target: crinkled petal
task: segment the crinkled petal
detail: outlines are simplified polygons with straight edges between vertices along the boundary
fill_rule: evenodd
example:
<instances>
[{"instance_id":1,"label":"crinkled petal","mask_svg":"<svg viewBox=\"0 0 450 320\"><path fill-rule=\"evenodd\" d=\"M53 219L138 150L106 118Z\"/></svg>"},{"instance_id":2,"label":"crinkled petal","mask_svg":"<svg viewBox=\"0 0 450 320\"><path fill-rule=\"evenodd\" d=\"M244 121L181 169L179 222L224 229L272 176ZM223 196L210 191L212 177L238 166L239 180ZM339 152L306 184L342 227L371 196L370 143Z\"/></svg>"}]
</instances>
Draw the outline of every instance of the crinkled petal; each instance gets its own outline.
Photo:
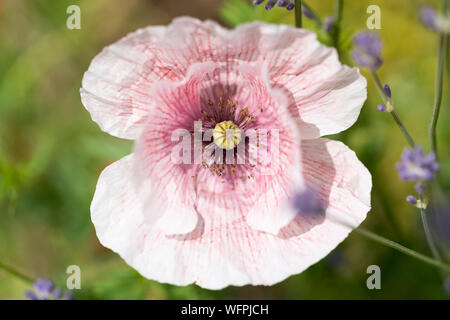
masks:
<instances>
[{"instance_id":1,"label":"crinkled petal","mask_svg":"<svg viewBox=\"0 0 450 320\"><path fill-rule=\"evenodd\" d=\"M366 96L366 82L356 68L349 68L340 64L335 50L319 43L314 33L301 29L258 22L242 25L233 30L228 30L211 21L202 22L196 19L182 17L174 20L168 27L154 26L139 30L105 48L93 61L84 76L81 92L82 102L101 129L115 136L128 139L137 139L153 105L153 98L149 94L150 88L159 81L180 81L185 77L189 67L196 63L211 61L216 63L225 62L229 64L258 61L265 63L269 72L270 84L285 91L290 100L290 110L297 119L304 140L343 131L355 122Z\"/></svg>"},{"instance_id":2,"label":"crinkled petal","mask_svg":"<svg viewBox=\"0 0 450 320\"><path fill-rule=\"evenodd\" d=\"M95 194L91 205L92 219L97 228L97 232L109 239L110 237L107 231L110 224L119 226L131 224L137 216L142 217L142 221L147 224L157 224L160 230L168 234L182 234L190 232L197 226L198 220L197 214L192 206L182 206L176 201L169 201L160 194L157 181L149 181L144 185L140 189L136 188L135 177L135 155L131 154L112 164L105 168L101 174L98 181ZM184 182L179 180L174 179L168 187L172 195L176 198L182 198L180 195L186 191L182 187ZM124 245L126 242L122 236L115 237L113 234L110 239L116 244ZM114 185L119 183L122 187L115 189L109 188L109 185ZM130 212L130 216L126 217L119 213L125 211Z\"/></svg>"},{"instance_id":3,"label":"crinkled petal","mask_svg":"<svg viewBox=\"0 0 450 320\"><path fill-rule=\"evenodd\" d=\"M291 275L301 272L324 257L346 238L351 229L363 221L370 207L371 177L367 170L356 157L354 153L341 143L323 139L303 141L302 148L304 174L308 185L327 204L325 217L306 219L300 216L283 229L276 235L256 230L248 225L245 219L236 220L228 224L215 224L205 225L202 219L191 233L173 236L167 235L156 225L146 223L135 194L129 192L132 188L126 173L132 167L128 157L110 166L102 173L92 207L92 218L99 238L102 244L120 254L128 264L134 267L147 278L178 285L185 285L193 283L208 289L220 289L230 285L242 286L247 284L260 285L272 285ZM107 194L121 196L111 197Z\"/></svg>"},{"instance_id":4,"label":"crinkled petal","mask_svg":"<svg viewBox=\"0 0 450 320\"><path fill-rule=\"evenodd\" d=\"M354 152L341 142L321 138L310 140L302 141L302 152L303 174L309 188L313 190L327 208L327 218L334 219L351 226L355 228L365 219L367 213L370 208L370 195L372 184L371 176L368 170L358 159Z\"/></svg>"},{"instance_id":5,"label":"crinkled petal","mask_svg":"<svg viewBox=\"0 0 450 320\"><path fill-rule=\"evenodd\" d=\"M298 188L304 185L301 173L300 150L300 139L297 126L290 116L287 107L287 100L282 93L271 89L263 66L239 65L230 66L226 64L212 62L193 65L184 81L177 83L160 82L153 90L155 104L141 137L137 141L135 152L138 159L137 179L141 185L148 179L158 182L159 189L169 206L174 202L185 207L194 206L197 213L201 215L208 226L213 219L215 224L226 223L247 216L248 223L256 229L275 234L295 217L296 213L290 205L290 199ZM183 128L186 138L192 137L188 129L193 128L194 122L202 116L200 106L205 105L207 100L215 101L224 100L220 95L231 90L233 94L228 98L237 102L237 108L247 107L249 113L253 115L255 131L259 136L258 141L248 147L259 145L253 155L256 160L253 169L248 166L244 169L237 165L233 177L218 175L218 165L212 165L206 169L202 163L176 163L173 159L173 150L177 150L178 139L172 140L172 134ZM181 188L187 195L195 194L194 205L191 198L180 201L171 190L163 192L170 183ZM178 216L160 218L169 226L172 218L175 225ZM265 130L271 130L270 137L264 135ZM143 189L138 184L137 189Z\"/></svg>"},{"instance_id":6,"label":"crinkled petal","mask_svg":"<svg viewBox=\"0 0 450 320\"><path fill-rule=\"evenodd\" d=\"M258 57L266 62L268 67L272 85L283 90L290 99L290 108L294 117L298 120L302 139L312 139L325 135L337 133L350 127L357 119L366 97L366 80L359 72L357 68L350 68L340 63L336 50L319 43L315 34L309 31L281 25L272 25L264 23L253 23L238 27L236 31L246 38L254 38L258 39L257 47Z\"/></svg>"}]
</instances>

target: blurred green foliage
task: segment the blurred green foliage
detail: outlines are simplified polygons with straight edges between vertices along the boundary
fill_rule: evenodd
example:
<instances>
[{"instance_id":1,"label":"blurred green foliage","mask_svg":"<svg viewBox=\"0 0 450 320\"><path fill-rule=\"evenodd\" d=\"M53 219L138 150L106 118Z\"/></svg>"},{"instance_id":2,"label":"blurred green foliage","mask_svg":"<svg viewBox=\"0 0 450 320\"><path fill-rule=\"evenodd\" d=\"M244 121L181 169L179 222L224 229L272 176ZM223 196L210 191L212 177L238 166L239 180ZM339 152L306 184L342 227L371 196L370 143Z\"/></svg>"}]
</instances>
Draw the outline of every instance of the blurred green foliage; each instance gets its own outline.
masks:
<instances>
[{"instance_id":1,"label":"blurred green foliage","mask_svg":"<svg viewBox=\"0 0 450 320\"><path fill-rule=\"evenodd\" d=\"M402 298L446 298L439 273L431 267L353 234L331 255L306 271L272 287L233 287L220 291L208 291L195 286L177 287L146 280L131 268L118 256L98 244L90 218L89 207L98 176L102 169L130 152L133 144L102 133L82 106L79 95L82 75L95 55L104 47L138 28L151 24L167 24L175 16L189 14L204 18L218 19L230 27L253 20L293 24L293 14L277 8L267 12L261 7L254 8L245 0L209 1L189 1L189 8L176 5L178 1L62 0L0 0L0 260L34 277L48 277L63 285L66 277L65 270L68 265L75 264L82 268L82 290L75 292L76 298L109 299L208 299L237 298L310 299L346 298L377 299ZM373 209L365 223L366 227L428 254L416 211L406 204L404 199L412 190L411 185L398 181L394 166L406 144L398 129L387 115L376 112L376 105L380 102L374 87L369 79L369 96L356 125L344 133L331 137L344 141L355 151L371 172L374 180ZM400 0L374 0L382 9L382 29L380 33L385 43L384 55L385 63L380 72L382 79L391 85L397 110L417 141L427 146L427 122L431 115L436 58L437 37L423 29L417 21L418 1ZM367 1L345 1L344 17L340 45L346 63L353 33L365 27ZM439 129L439 142L442 165L441 182L449 189L450 110L447 80ZM0 299L23 298L23 291L28 285L0 271ZM366 267L372 264L380 265L382 272L382 290L369 291L366 287ZM72 4L80 5L82 12L82 30L66 29L66 8ZM310 1L309 4L324 18L332 13L332 1ZM305 19L305 27L315 31L322 42L330 44L329 36L312 22Z\"/></svg>"}]
</instances>

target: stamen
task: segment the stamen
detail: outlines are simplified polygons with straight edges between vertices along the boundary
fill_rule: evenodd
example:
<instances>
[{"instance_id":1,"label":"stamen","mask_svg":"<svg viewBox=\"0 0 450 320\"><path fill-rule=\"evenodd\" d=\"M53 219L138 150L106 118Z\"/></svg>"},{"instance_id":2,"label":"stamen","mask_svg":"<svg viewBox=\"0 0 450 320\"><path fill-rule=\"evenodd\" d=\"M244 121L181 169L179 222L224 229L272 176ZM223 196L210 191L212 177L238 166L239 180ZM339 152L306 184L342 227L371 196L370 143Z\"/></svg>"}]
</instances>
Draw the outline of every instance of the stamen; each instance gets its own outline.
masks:
<instances>
[{"instance_id":1,"label":"stamen","mask_svg":"<svg viewBox=\"0 0 450 320\"><path fill-rule=\"evenodd\" d=\"M242 138L241 129L231 121L224 121L217 124L214 129L213 134L214 143L219 147L223 149L229 150L234 148L241 142Z\"/></svg>"}]
</instances>

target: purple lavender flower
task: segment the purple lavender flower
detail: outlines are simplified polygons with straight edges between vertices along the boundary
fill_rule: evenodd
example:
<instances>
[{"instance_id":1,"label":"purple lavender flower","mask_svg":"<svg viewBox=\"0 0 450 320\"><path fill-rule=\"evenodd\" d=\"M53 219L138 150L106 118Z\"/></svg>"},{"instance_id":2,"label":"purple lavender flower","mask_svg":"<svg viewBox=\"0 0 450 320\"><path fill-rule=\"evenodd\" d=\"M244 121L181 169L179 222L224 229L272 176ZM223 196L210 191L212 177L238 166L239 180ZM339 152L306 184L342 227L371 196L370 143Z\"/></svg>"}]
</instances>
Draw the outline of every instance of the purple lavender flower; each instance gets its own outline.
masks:
<instances>
[{"instance_id":1,"label":"purple lavender flower","mask_svg":"<svg viewBox=\"0 0 450 320\"><path fill-rule=\"evenodd\" d=\"M416 146L414 149L408 148L405 149L402 155L402 162L397 163L397 169L399 172L401 180L407 180L414 181L421 184L424 181L432 181L440 167L439 163L436 160L436 155L432 152L425 155L421 146ZM421 188L418 183L415 189L419 189Z\"/></svg>"},{"instance_id":2,"label":"purple lavender flower","mask_svg":"<svg viewBox=\"0 0 450 320\"><path fill-rule=\"evenodd\" d=\"M383 61L380 55L382 47L382 43L377 33L369 32L360 32L354 37L353 42L355 47L351 54L353 59L356 63L362 67L368 68L374 70L378 69L382 64Z\"/></svg>"},{"instance_id":3,"label":"purple lavender flower","mask_svg":"<svg viewBox=\"0 0 450 320\"><path fill-rule=\"evenodd\" d=\"M303 214L310 216L317 215L323 213L325 209L321 201L315 194L315 193L308 189L302 191L297 193L293 198L293 206Z\"/></svg>"},{"instance_id":4,"label":"purple lavender flower","mask_svg":"<svg viewBox=\"0 0 450 320\"><path fill-rule=\"evenodd\" d=\"M267 9L265 10L270 10L276 5L280 7L286 7L287 10L291 10L294 8L295 4L294 5L294 0L268 0L265 7ZM253 0L253 4L255 5L259 5L265 2L265 0Z\"/></svg>"},{"instance_id":5,"label":"purple lavender flower","mask_svg":"<svg viewBox=\"0 0 450 320\"><path fill-rule=\"evenodd\" d=\"M358 49L363 51L370 55L375 56L379 55L381 52L383 46L381 41L377 33L371 32L360 32L354 37L353 42L354 44Z\"/></svg>"},{"instance_id":6,"label":"purple lavender flower","mask_svg":"<svg viewBox=\"0 0 450 320\"><path fill-rule=\"evenodd\" d=\"M54 283L50 280L42 278L39 278L33 285L33 290L29 290L25 291L25 295L28 299L33 300L72 300L73 296L72 292L68 291L63 295L61 290L55 287Z\"/></svg>"},{"instance_id":7,"label":"purple lavender flower","mask_svg":"<svg viewBox=\"0 0 450 320\"><path fill-rule=\"evenodd\" d=\"M302 6L302 12L305 16L306 17L309 19L313 20L315 18L311 11L309 10L304 6Z\"/></svg>"},{"instance_id":8,"label":"purple lavender flower","mask_svg":"<svg viewBox=\"0 0 450 320\"><path fill-rule=\"evenodd\" d=\"M419 14L419 18L423 25L427 28L431 30L436 31L438 30L438 15L433 7L429 6L425 6L420 9Z\"/></svg>"},{"instance_id":9,"label":"purple lavender flower","mask_svg":"<svg viewBox=\"0 0 450 320\"><path fill-rule=\"evenodd\" d=\"M363 52L356 50L351 51L351 55L354 61L360 66L364 68L368 68L374 70L378 69L382 65L383 61L380 56L371 56Z\"/></svg>"},{"instance_id":10,"label":"purple lavender flower","mask_svg":"<svg viewBox=\"0 0 450 320\"><path fill-rule=\"evenodd\" d=\"M388 99L391 99L392 95L391 90L389 85L385 84L383 89L385 94Z\"/></svg>"},{"instance_id":11,"label":"purple lavender flower","mask_svg":"<svg viewBox=\"0 0 450 320\"><path fill-rule=\"evenodd\" d=\"M334 26L335 20L336 19L332 16L330 16L325 19L323 27L326 32L331 32Z\"/></svg>"},{"instance_id":12,"label":"purple lavender flower","mask_svg":"<svg viewBox=\"0 0 450 320\"><path fill-rule=\"evenodd\" d=\"M377 108L378 111L383 112L387 111L387 107L384 105L378 105Z\"/></svg>"},{"instance_id":13,"label":"purple lavender flower","mask_svg":"<svg viewBox=\"0 0 450 320\"><path fill-rule=\"evenodd\" d=\"M411 204L414 205L418 204L417 203L417 198L411 195L409 195L408 197L407 195L406 201Z\"/></svg>"}]
</instances>

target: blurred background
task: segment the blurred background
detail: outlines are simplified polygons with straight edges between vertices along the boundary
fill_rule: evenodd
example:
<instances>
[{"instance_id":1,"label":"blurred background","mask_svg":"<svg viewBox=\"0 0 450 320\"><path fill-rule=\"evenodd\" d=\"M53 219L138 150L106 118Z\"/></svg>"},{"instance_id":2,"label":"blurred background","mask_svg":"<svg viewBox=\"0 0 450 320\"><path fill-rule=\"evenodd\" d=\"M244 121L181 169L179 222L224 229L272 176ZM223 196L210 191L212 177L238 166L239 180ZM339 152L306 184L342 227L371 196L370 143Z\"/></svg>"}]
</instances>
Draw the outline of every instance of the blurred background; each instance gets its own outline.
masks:
<instances>
[{"instance_id":1,"label":"blurred background","mask_svg":"<svg viewBox=\"0 0 450 320\"><path fill-rule=\"evenodd\" d=\"M99 245L90 217L89 208L99 173L109 164L130 153L132 146L131 142L115 138L101 131L81 104L79 93L82 77L92 59L106 46L135 30L150 25L167 25L175 16L188 15L203 19L213 19L228 27L247 21L258 20L294 25L294 13L279 8L266 12L262 6L254 8L248 0L56 0L0 0L0 260L33 277L47 277L64 288L67 266L74 264L82 268L82 289L74 291L76 299L372 299L447 299L443 278L437 269L368 240L355 232L326 258L302 273L271 287L231 287L221 291L208 291L195 286L177 287L144 279L115 254ZM351 63L345 54L351 46L351 38L358 31L366 28L366 7L371 4L380 5L382 28L379 32L384 42L383 55L385 62L380 71L381 80L391 85L396 109L416 140L428 149L427 131L433 102L438 36L424 29L418 20L417 10L424 2L438 5L441 1L381 0L345 0L341 41L344 62ZM343 141L354 150L373 175L373 208L363 226L425 254L430 255L422 230L418 213L404 198L414 190L411 184L399 181L395 166L406 143L389 115L378 112L376 107L381 101L370 78L368 98L357 124L345 132L331 138ZM447 191L450 186L449 144L450 138L450 109L447 80L438 131L442 168L439 178ZM0 299L24 299L23 291L31 285L0 270ZM66 8L73 3L81 7L81 30L71 30L66 28ZM367 290L367 267L373 263L381 267L381 290ZM308 0L308 4L323 18L333 13L333 2L329 0ZM326 34L307 19L304 27L317 31L325 44L329 40Z\"/></svg>"}]
</instances>

